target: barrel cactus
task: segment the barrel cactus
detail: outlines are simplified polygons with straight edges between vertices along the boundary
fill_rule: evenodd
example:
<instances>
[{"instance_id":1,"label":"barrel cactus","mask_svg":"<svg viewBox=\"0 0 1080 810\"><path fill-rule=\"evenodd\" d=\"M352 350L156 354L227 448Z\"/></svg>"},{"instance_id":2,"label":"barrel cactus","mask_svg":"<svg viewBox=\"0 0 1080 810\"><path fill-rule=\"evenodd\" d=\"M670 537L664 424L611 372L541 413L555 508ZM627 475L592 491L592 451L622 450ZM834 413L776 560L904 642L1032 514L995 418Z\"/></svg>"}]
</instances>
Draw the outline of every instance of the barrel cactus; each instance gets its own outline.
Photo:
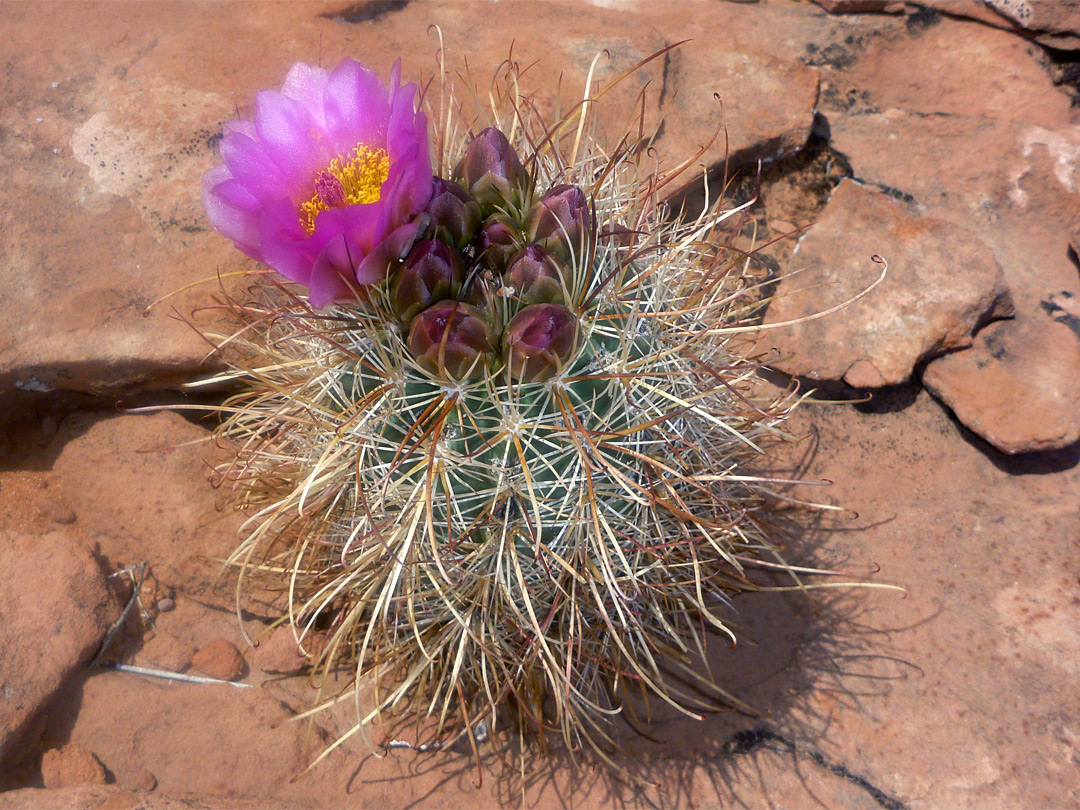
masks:
<instances>
[{"instance_id":1,"label":"barrel cactus","mask_svg":"<svg viewBox=\"0 0 1080 810\"><path fill-rule=\"evenodd\" d=\"M764 389L743 340L759 304L745 276L746 255L725 246L720 223L738 211L713 205L688 222L671 215L661 196L678 172L648 170L624 141L610 151L593 135L594 101L547 127L507 82L487 121L462 121L452 100L432 109L431 180L393 191L402 202L369 233L344 217L380 198L349 202L333 170L304 167L313 180L291 199L311 196L294 240L298 252L326 226L331 234L290 265L265 222L287 204L253 203L231 219L215 212L246 170L239 160L206 182L210 218L243 249L306 287L263 282L248 301L233 303L244 324L226 343L246 386L224 404L220 436L235 449L235 459L218 472L248 519L231 561L247 577L277 578L287 584L287 615L302 646L322 633L316 664L326 671L350 665L352 695L364 691L357 728L384 714L430 717L430 740L477 739L500 730L605 754L609 723L633 690L652 694L690 714L738 702L699 665L707 629L734 640L720 609L738 591L754 589L743 565L775 555L769 481L753 471L763 443L776 439L793 399ZM360 144L389 158L378 169L384 196L396 177L394 144ZM400 129L427 124L411 102ZM308 78L287 83L284 97L319 84ZM335 71L326 79L324 119L329 123ZM395 74L388 109L396 110L403 93ZM257 126L235 128L254 143L262 129ZM343 146L334 158L341 167L351 152ZM233 224L246 215L258 228Z\"/></svg>"}]
</instances>

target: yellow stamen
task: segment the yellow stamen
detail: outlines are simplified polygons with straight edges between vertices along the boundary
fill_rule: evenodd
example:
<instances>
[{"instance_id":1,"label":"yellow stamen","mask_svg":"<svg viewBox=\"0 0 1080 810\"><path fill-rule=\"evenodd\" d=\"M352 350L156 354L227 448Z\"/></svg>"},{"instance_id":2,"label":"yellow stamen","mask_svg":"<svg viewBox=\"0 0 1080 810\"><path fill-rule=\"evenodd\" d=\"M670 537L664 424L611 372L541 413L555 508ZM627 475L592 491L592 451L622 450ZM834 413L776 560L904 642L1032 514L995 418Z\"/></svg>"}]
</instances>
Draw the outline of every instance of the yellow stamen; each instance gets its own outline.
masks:
<instances>
[{"instance_id":1,"label":"yellow stamen","mask_svg":"<svg viewBox=\"0 0 1080 810\"><path fill-rule=\"evenodd\" d=\"M380 198L381 188L389 173L389 159L385 150L380 148L373 149L358 143L342 165L342 159L334 158L325 171L316 179L315 192L311 198L300 205L300 222L309 236L314 232L316 216L322 211L337 206L377 202ZM327 190L327 184L332 184L338 188Z\"/></svg>"}]
</instances>

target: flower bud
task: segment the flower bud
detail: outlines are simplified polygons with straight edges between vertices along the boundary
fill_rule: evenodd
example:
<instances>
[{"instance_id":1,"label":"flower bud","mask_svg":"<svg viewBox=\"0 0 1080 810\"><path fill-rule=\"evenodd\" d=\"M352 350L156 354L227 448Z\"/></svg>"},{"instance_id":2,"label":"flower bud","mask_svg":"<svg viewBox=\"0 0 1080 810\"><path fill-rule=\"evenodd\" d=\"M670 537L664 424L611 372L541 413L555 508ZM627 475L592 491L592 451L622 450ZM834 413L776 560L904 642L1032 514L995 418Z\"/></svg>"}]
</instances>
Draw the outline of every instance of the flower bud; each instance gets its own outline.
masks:
<instances>
[{"instance_id":1,"label":"flower bud","mask_svg":"<svg viewBox=\"0 0 1080 810\"><path fill-rule=\"evenodd\" d=\"M538 245L530 245L513 257L508 264L504 277L504 283L513 289L516 297L522 304L548 303L561 305L567 303L564 285L566 277L566 269L564 263Z\"/></svg>"},{"instance_id":2,"label":"flower bud","mask_svg":"<svg viewBox=\"0 0 1080 810\"><path fill-rule=\"evenodd\" d=\"M515 150L501 131L493 127L489 127L479 134L469 145L465 155L454 171L454 175L479 203L486 213L509 206L516 207L521 205L525 188L528 184L528 177Z\"/></svg>"},{"instance_id":3,"label":"flower bud","mask_svg":"<svg viewBox=\"0 0 1080 810\"><path fill-rule=\"evenodd\" d=\"M493 279L489 280L491 276L490 271L483 270L472 277L468 282L468 286L458 298L464 302L476 308L486 320L499 328L502 324L502 317L497 300Z\"/></svg>"},{"instance_id":4,"label":"flower bud","mask_svg":"<svg viewBox=\"0 0 1080 810\"><path fill-rule=\"evenodd\" d=\"M530 242L539 244L547 250L564 258L583 254L587 247L590 228L590 217L588 201L583 191L578 186L566 184L553 187L530 210L525 222L524 231Z\"/></svg>"},{"instance_id":5,"label":"flower bud","mask_svg":"<svg viewBox=\"0 0 1080 810\"><path fill-rule=\"evenodd\" d=\"M491 215L484 223L474 243L477 257L486 267L501 275L508 261L520 248L520 233L508 217L501 215Z\"/></svg>"},{"instance_id":6,"label":"flower bud","mask_svg":"<svg viewBox=\"0 0 1080 810\"><path fill-rule=\"evenodd\" d=\"M494 353L497 336L493 328L476 308L456 301L445 300L425 309L413 319L408 338L408 345L419 365L429 372L445 379L459 380L481 376Z\"/></svg>"},{"instance_id":7,"label":"flower bud","mask_svg":"<svg viewBox=\"0 0 1080 810\"><path fill-rule=\"evenodd\" d=\"M426 240L417 243L412 249L404 265L398 268L392 277L390 288L391 306L403 325L407 328L418 313L437 302L455 296L464 280L464 267L460 255L441 240Z\"/></svg>"},{"instance_id":8,"label":"flower bud","mask_svg":"<svg viewBox=\"0 0 1080 810\"><path fill-rule=\"evenodd\" d=\"M565 307L552 304L534 304L524 308L508 323L503 337L502 356L512 379L523 382L535 382L549 379L570 362L577 348L579 327L578 320L572 312Z\"/></svg>"},{"instance_id":9,"label":"flower bud","mask_svg":"<svg viewBox=\"0 0 1080 810\"><path fill-rule=\"evenodd\" d=\"M480 206L461 185L436 176L433 181L433 195L426 208L431 220L428 233L435 238L441 239L459 251L472 241L480 226L482 219Z\"/></svg>"}]
</instances>

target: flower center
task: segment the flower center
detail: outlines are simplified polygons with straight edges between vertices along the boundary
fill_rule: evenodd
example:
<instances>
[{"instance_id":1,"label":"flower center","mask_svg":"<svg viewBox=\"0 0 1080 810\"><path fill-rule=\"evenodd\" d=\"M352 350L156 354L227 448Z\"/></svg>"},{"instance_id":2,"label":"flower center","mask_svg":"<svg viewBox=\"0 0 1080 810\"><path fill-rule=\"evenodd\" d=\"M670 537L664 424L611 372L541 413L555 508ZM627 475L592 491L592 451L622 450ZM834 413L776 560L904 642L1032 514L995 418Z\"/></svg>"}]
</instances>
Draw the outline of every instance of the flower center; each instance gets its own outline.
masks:
<instances>
[{"instance_id":1,"label":"flower center","mask_svg":"<svg viewBox=\"0 0 1080 810\"><path fill-rule=\"evenodd\" d=\"M318 174L314 181L314 195L300 206L300 222L308 235L314 234L316 217L322 211L347 205L372 203L380 199L381 186L387 179L389 172L389 160L386 151L380 148L372 149L359 143L346 158L334 158L326 169Z\"/></svg>"}]
</instances>

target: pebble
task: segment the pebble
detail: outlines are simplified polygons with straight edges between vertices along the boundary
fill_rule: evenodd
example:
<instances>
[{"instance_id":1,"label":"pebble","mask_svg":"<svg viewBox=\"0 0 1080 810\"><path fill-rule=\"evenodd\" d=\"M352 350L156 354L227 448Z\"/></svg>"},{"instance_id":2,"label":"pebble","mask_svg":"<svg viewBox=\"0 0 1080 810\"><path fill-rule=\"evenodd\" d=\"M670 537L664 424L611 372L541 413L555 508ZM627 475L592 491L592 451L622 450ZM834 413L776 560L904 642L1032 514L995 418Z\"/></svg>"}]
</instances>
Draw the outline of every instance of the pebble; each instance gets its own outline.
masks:
<instances>
[{"instance_id":1,"label":"pebble","mask_svg":"<svg viewBox=\"0 0 1080 810\"><path fill-rule=\"evenodd\" d=\"M46 788L62 788L85 784L106 784L105 769L92 752L75 745L67 745L60 748L46 750L42 757L41 770L43 783Z\"/></svg>"},{"instance_id":2,"label":"pebble","mask_svg":"<svg viewBox=\"0 0 1080 810\"><path fill-rule=\"evenodd\" d=\"M169 612L175 609L176 605L175 600L166 596L165 598L159 599L156 604L158 611L162 613Z\"/></svg>"},{"instance_id":3,"label":"pebble","mask_svg":"<svg viewBox=\"0 0 1080 810\"><path fill-rule=\"evenodd\" d=\"M154 790L157 786L157 780L153 773L143 768L136 771L128 781L126 786L133 790L144 792L149 792Z\"/></svg>"},{"instance_id":4,"label":"pebble","mask_svg":"<svg viewBox=\"0 0 1080 810\"><path fill-rule=\"evenodd\" d=\"M144 598L148 601L152 600L156 595L158 588L158 583L155 577L151 574L147 574L143 580L140 589L140 596Z\"/></svg>"},{"instance_id":5,"label":"pebble","mask_svg":"<svg viewBox=\"0 0 1080 810\"><path fill-rule=\"evenodd\" d=\"M244 666L244 660L238 649L233 643L222 637L217 637L199 649L192 659L192 666L201 673L210 677L228 681L232 681L242 673Z\"/></svg>"},{"instance_id":6,"label":"pebble","mask_svg":"<svg viewBox=\"0 0 1080 810\"><path fill-rule=\"evenodd\" d=\"M254 653L254 664L265 673L278 675L293 675L298 673L308 664L310 659L301 653L291 629L287 625L276 629L269 638L260 642ZM307 653L315 656L325 643L325 637L308 637L304 643Z\"/></svg>"}]
</instances>

